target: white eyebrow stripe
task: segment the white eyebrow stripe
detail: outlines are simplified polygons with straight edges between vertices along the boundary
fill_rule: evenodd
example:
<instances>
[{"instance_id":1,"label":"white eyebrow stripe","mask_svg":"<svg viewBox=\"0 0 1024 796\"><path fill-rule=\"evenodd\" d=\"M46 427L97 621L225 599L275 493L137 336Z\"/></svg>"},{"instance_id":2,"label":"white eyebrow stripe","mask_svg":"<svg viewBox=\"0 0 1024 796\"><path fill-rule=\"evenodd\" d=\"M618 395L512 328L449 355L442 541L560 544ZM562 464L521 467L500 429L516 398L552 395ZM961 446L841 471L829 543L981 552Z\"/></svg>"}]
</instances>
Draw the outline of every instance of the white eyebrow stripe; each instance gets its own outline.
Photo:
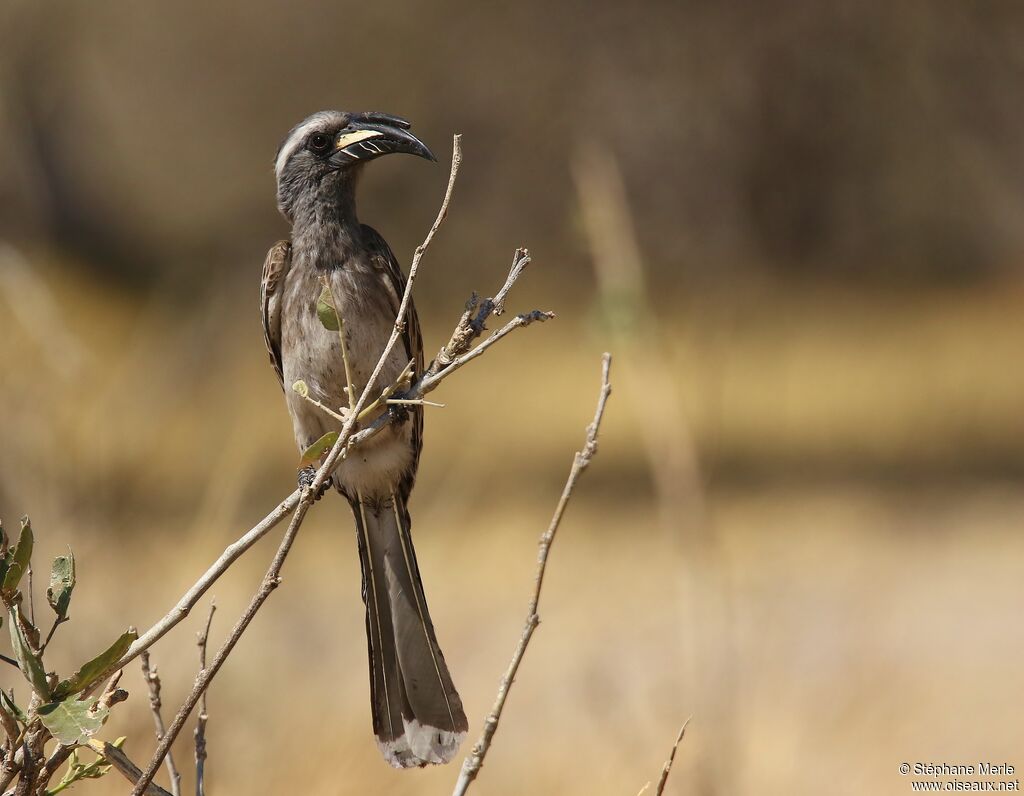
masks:
<instances>
[{"instance_id":1,"label":"white eyebrow stripe","mask_svg":"<svg viewBox=\"0 0 1024 796\"><path fill-rule=\"evenodd\" d=\"M294 153L302 144L309 133L323 124L325 120L320 116L315 116L295 130L281 148L275 164L275 176L279 181L283 170L288 161Z\"/></svg>"}]
</instances>

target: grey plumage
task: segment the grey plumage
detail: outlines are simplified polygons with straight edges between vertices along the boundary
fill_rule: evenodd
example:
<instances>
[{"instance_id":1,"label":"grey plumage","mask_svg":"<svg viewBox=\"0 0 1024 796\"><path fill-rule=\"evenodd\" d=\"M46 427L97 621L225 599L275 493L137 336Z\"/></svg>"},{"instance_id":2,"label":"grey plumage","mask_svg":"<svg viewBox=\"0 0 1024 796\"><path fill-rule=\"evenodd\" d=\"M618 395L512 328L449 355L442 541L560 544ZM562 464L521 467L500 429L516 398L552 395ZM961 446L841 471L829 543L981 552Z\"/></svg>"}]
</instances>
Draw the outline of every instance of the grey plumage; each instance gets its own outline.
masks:
<instances>
[{"instance_id":1,"label":"grey plumage","mask_svg":"<svg viewBox=\"0 0 1024 796\"><path fill-rule=\"evenodd\" d=\"M348 407L339 335L324 328L315 312L322 279L326 275L346 329L346 347L357 397L364 389L391 333L406 279L388 245L377 232L356 220L355 187L363 162L389 152L407 152L434 159L425 146L408 131L409 124L394 116L324 111L295 126L281 146L275 165L279 209L292 224L291 240L277 243L267 255L261 285L261 305L267 349L285 393L297 446L303 449L339 423L289 388L297 379L306 382L311 396L329 407ZM369 658L373 728L384 757L397 768L451 761L469 726L436 638L422 587L411 536L407 502L414 483L422 439L422 410L413 406L404 422L391 425L354 451L331 476L336 489L347 498L353 510L362 571ZM411 306L401 343L392 351L374 388L375 392L395 381L411 360L416 375L423 372L423 353L416 313Z\"/></svg>"}]
</instances>

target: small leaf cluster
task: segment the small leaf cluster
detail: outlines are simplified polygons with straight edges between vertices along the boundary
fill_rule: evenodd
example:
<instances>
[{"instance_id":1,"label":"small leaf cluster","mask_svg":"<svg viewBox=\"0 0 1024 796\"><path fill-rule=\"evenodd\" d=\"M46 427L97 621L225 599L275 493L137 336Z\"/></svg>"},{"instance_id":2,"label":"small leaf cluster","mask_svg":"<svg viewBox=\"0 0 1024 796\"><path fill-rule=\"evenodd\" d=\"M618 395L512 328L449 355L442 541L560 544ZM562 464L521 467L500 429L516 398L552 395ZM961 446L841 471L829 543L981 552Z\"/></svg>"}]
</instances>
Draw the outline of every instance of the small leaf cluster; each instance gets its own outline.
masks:
<instances>
[{"instance_id":1,"label":"small leaf cluster","mask_svg":"<svg viewBox=\"0 0 1024 796\"><path fill-rule=\"evenodd\" d=\"M53 561L46 596L53 618L45 638L35 620L40 619L30 607L33 595L25 587L30 571L35 538L28 517L22 519L17 541L10 539L0 522L0 597L8 625L13 657L3 656L6 662L18 667L28 687L27 699L20 704L14 689L9 692L0 691L0 719L6 738L1 748L4 769L13 770L19 766L19 781L31 781L33 787L25 793L56 793L83 779L100 777L109 767L98 761L82 765L73 751L65 777L51 790L41 789L45 783L37 782L47 743L54 739L61 746L73 748L85 743L102 727L109 713L109 704L90 692L100 684L109 668L125 654L138 634L129 629L101 652L80 665L74 673L63 678L46 667L44 654L59 626L71 619L69 613L76 582L74 552L59 556ZM19 763L16 755L24 748L33 754L21 754ZM25 759L36 761L26 766Z\"/></svg>"}]
</instances>

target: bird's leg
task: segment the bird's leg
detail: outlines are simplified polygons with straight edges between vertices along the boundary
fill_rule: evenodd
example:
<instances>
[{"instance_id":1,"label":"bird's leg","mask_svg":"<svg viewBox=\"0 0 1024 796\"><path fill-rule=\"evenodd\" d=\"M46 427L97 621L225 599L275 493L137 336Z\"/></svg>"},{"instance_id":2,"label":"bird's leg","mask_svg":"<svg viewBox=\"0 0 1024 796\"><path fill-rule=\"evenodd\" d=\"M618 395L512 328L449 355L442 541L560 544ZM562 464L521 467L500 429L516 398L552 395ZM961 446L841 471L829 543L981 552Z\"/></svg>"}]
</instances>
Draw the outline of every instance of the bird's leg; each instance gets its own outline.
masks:
<instances>
[{"instance_id":1,"label":"bird's leg","mask_svg":"<svg viewBox=\"0 0 1024 796\"><path fill-rule=\"evenodd\" d=\"M300 469L298 473L297 481L299 488L304 489L311 487L314 481L317 470L314 466L309 465ZM327 478L314 496L314 501L318 500L324 495L331 484L331 479Z\"/></svg>"}]
</instances>

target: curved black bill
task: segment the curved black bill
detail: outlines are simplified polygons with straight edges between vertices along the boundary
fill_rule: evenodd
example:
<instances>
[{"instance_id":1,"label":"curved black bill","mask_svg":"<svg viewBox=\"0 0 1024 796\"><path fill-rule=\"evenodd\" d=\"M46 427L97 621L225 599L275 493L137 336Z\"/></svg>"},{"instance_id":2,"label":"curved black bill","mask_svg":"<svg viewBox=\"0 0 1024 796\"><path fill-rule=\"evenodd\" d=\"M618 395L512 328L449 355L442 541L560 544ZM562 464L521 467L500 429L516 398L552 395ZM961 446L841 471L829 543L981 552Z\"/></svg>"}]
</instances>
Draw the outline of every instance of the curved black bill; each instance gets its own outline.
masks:
<instances>
[{"instance_id":1,"label":"curved black bill","mask_svg":"<svg viewBox=\"0 0 1024 796\"><path fill-rule=\"evenodd\" d=\"M367 161L385 154L398 153L412 154L436 162L436 158L426 145L409 131L410 123L401 118L380 113L366 113L353 116L349 124L338 133L335 142L335 151L331 159L340 165L360 161Z\"/></svg>"}]
</instances>

